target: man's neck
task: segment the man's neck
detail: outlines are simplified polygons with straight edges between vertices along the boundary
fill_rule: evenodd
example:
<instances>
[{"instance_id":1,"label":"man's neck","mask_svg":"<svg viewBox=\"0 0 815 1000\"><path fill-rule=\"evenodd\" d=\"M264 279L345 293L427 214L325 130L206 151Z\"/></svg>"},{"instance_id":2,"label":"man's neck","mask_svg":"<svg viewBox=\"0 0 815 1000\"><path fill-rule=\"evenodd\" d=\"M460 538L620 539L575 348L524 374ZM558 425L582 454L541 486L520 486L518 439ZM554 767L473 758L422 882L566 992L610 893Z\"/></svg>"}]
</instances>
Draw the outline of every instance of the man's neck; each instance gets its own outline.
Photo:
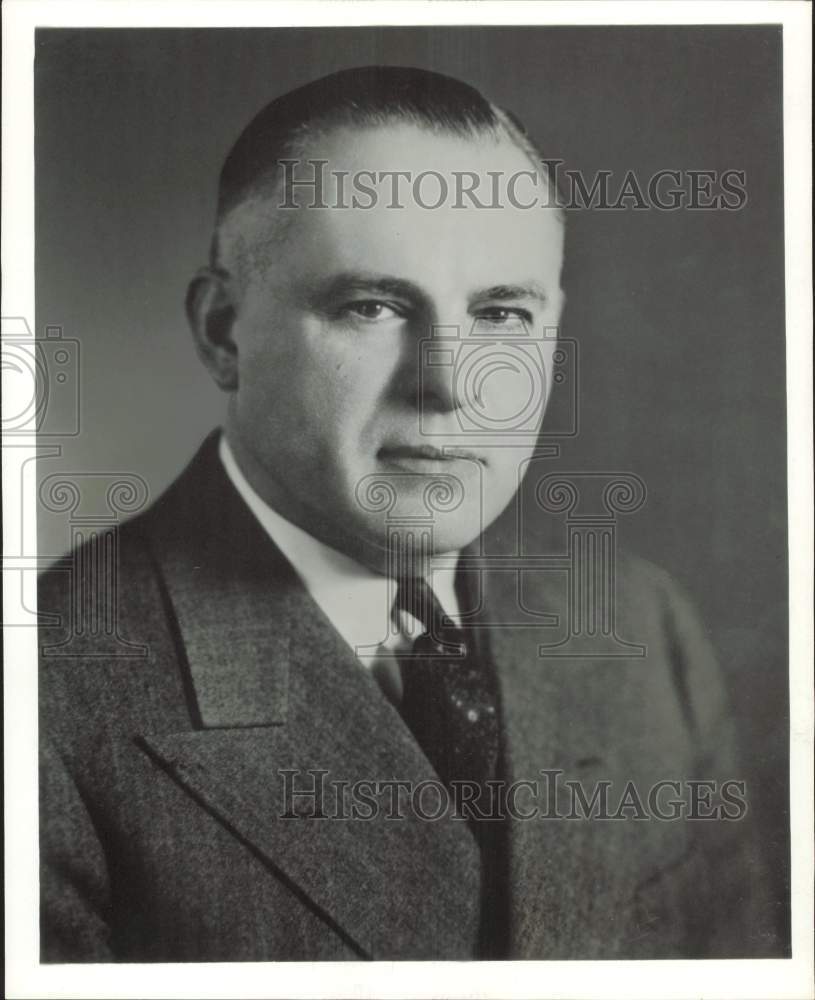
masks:
<instances>
[{"instance_id":1,"label":"man's neck","mask_svg":"<svg viewBox=\"0 0 815 1000\"><path fill-rule=\"evenodd\" d=\"M362 646L375 646L387 632L397 588L395 580L371 568L313 535L278 512L259 495L241 469L226 436L222 436L219 445L219 456L229 479L255 517L295 570L306 588L338 630L355 650ZM459 617L459 607L456 593L456 569L447 562L447 568L429 574L428 578L445 612L456 622Z\"/></svg>"}]
</instances>

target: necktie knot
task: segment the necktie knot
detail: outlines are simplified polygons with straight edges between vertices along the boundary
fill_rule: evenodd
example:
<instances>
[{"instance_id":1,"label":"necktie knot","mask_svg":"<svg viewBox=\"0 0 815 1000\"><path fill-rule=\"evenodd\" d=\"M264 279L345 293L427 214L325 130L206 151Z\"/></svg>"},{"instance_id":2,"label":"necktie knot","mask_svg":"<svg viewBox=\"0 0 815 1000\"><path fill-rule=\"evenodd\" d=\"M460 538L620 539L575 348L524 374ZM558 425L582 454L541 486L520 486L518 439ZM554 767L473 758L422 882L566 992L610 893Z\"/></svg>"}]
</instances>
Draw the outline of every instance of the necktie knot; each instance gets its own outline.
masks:
<instances>
[{"instance_id":1,"label":"necktie knot","mask_svg":"<svg viewBox=\"0 0 815 1000\"><path fill-rule=\"evenodd\" d=\"M443 609L434 591L423 577L407 577L399 581L396 597L396 604L398 608L412 615L423 627L426 633L434 634L439 630L445 617Z\"/></svg>"},{"instance_id":2,"label":"necktie knot","mask_svg":"<svg viewBox=\"0 0 815 1000\"><path fill-rule=\"evenodd\" d=\"M423 578L413 577L399 580L395 604L398 610L406 612L419 622L425 632L414 641L413 654L417 656L448 657L463 657L467 655L467 646L461 631L445 612L433 589Z\"/></svg>"}]
</instances>

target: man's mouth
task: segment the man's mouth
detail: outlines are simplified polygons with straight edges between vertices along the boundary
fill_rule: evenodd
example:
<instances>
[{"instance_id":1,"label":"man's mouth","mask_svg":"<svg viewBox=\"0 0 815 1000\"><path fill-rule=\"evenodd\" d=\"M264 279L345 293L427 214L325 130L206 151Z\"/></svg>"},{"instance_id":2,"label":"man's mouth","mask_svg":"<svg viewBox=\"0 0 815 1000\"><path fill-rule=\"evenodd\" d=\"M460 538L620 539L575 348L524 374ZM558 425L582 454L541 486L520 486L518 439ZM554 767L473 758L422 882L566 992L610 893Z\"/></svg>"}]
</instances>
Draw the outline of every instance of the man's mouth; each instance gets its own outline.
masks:
<instances>
[{"instance_id":1,"label":"man's mouth","mask_svg":"<svg viewBox=\"0 0 815 1000\"><path fill-rule=\"evenodd\" d=\"M419 445L401 445L383 446L378 453L379 458L389 464L415 466L433 466L437 468L462 461L486 464L484 458L471 450L458 447L449 447L441 448L428 444Z\"/></svg>"}]
</instances>

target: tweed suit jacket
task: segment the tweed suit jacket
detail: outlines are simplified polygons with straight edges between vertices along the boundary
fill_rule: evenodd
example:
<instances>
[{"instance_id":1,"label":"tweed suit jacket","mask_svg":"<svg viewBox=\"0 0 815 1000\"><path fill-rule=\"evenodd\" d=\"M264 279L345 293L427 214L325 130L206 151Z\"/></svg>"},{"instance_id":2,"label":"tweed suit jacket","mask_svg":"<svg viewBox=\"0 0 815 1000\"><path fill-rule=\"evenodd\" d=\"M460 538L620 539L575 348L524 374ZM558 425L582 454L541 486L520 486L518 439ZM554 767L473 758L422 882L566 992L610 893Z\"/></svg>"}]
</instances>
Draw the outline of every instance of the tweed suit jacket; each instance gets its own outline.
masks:
<instances>
[{"instance_id":1,"label":"tweed suit jacket","mask_svg":"<svg viewBox=\"0 0 815 1000\"><path fill-rule=\"evenodd\" d=\"M78 598L76 558L57 565L41 579L40 610L61 622L41 629L41 957L47 962L395 959L467 959L483 954L479 941L501 938L503 957L531 959L689 957L747 957L774 953L773 915L762 893L761 864L746 820L508 818L500 871L503 905L484 904L484 870L470 825L448 815L432 822L408 809L400 820L381 808L368 818L313 818L313 795L286 800L286 772L302 787L310 769L340 780L436 781L435 773L396 710L318 608L226 478L212 437L165 496L118 532L115 577L116 641L70 627ZM541 769L556 770L588 790L607 780L616 796L627 781L643 792L661 780L741 778L734 755L733 722L710 647L687 601L664 573L641 561L620 557L616 581L618 633L642 643L646 655L608 659L540 657L537 650L564 621L564 590L550 572L485 569L482 598L500 691L504 771L507 782L540 780ZM518 606L548 614L541 627L518 626Z\"/></svg>"}]
</instances>

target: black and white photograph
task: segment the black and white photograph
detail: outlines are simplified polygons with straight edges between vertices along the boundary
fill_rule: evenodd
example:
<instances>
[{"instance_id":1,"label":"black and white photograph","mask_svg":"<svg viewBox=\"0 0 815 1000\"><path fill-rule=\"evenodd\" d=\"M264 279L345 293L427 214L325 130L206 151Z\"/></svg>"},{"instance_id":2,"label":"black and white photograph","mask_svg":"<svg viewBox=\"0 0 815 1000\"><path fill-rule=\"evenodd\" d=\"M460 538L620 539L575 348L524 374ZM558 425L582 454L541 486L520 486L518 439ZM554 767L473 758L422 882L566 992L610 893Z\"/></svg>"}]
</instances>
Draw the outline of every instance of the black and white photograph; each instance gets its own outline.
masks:
<instances>
[{"instance_id":1,"label":"black and white photograph","mask_svg":"<svg viewBox=\"0 0 815 1000\"><path fill-rule=\"evenodd\" d=\"M811 342L809 72L800 65L806 4L732 5L728 17L705 16L649 16L581 18L581 4L526 4L503 24L496 4L439 4L439 23L423 23L428 4L321 4L298 24L296 5L248 5L292 14L254 25L216 3L165 19L91 18L28 18L27 99L14 113L21 145L10 151L4 97L4 159L27 173L28 216L4 179L3 215L28 235L3 246L4 457L4 615L7 723L18 817L6 862L13 871L7 956L19 963L9 996L182 996L199 982L210 996L297 996L314 975L311 996L808 996L812 969ZM319 18L342 7L361 16Z\"/></svg>"}]
</instances>

